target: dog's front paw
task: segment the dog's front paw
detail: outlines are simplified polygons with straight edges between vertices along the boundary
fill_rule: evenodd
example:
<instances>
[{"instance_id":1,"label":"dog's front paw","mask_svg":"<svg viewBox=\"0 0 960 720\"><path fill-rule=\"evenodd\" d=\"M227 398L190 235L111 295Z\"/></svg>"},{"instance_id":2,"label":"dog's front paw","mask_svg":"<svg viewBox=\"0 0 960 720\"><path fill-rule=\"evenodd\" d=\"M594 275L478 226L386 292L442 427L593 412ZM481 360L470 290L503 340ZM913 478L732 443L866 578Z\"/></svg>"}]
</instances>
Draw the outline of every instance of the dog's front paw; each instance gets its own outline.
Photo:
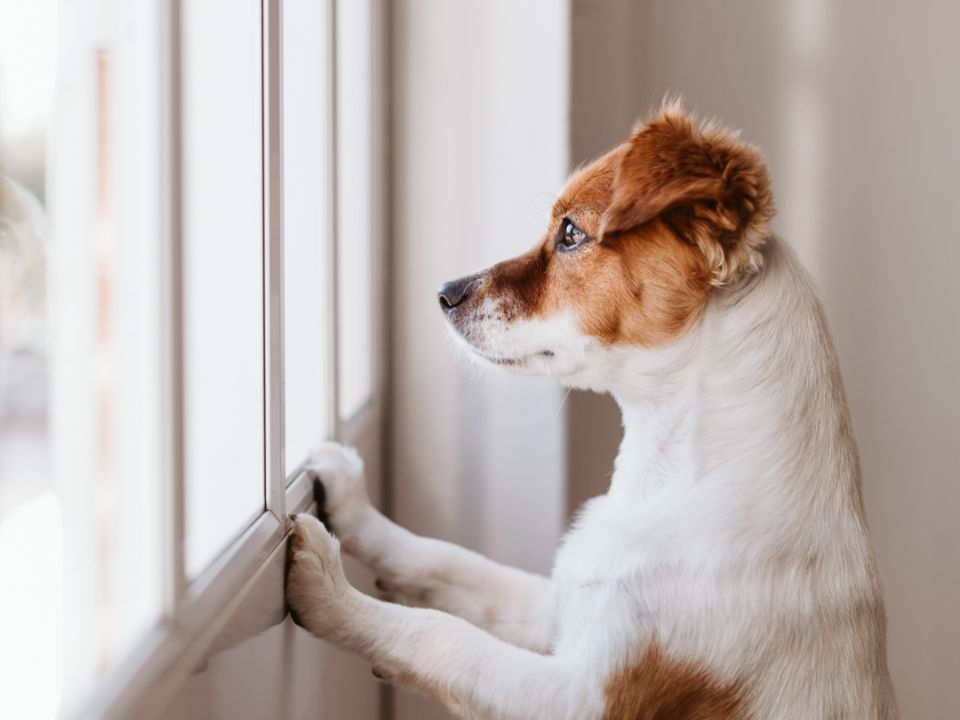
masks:
<instances>
[{"instance_id":1,"label":"dog's front paw","mask_svg":"<svg viewBox=\"0 0 960 720\"><path fill-rule=\"evenodd\" d=\"M301 514L293 518L293 528L288 547L288 562L286 580L286 594L287 602L296 621L318 637L330 637L343 632L349 603L350 587L342 568L339 543L314 516Z\"/></svg>"},{"instance_id":2,"label":"dog's front paw","mask_svg":"<svg viewBox=\"0 0 960 720\"><path fill-rule=\"evenodd\" d=\"M335 532L342 536L351 534L355 529L354 525L358 522L370 504L365 485L363 463L355 449L332 442L327 442L318 447L308 458L305 469L319 479L324 488L325 506L319 509L325 512Z\"/></svg>"}]
</instances>

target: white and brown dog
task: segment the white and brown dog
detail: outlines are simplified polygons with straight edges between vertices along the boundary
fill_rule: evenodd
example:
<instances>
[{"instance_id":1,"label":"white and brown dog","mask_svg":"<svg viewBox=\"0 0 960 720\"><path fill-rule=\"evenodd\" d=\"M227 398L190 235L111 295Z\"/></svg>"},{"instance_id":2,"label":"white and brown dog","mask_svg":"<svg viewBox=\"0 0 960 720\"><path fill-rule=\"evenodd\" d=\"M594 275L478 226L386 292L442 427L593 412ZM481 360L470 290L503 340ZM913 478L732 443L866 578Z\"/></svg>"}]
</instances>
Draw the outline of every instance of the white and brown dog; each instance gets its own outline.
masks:
<instances>
[{"instance_id":1,"label":"white and brown dog","mask_svg":"<svg viewBox=\"0 0 960 720\"><path fill-rule=\"evenodd\" d=\"M676 106L666 106L621 145L573 175L554 205L544 239L533 251L441 288L439 302L456 337L482 362L614 395L622 409L625 432L608 493L587 503L559 551L551 578L504 567L457 546L413 535L382 516L368 502L357 455L334 444L321 449L311 462L327 491L327 512L344 549L374 569L388 592L411 607L367 597L350 586L342 573L339 543L313 517L296 518L287 585L289 604L311 633L368 657L377 674L428 693L466 717L525 719L885 719L898 717L886 662L884 605L861 500L859 463L835 354L816 292L792 253L767 230L774 209L766 168L758 151L714 124L697 125Z\"/></svg>"}]
</instances>

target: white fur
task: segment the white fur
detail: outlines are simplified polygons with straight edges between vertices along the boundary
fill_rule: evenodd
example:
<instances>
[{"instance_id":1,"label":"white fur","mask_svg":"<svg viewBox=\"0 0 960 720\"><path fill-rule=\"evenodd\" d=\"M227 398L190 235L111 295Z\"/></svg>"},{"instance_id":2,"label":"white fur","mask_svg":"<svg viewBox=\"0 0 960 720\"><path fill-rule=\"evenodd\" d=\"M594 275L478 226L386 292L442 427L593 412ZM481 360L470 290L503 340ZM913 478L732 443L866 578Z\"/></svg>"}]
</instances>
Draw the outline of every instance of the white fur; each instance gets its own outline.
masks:
<instances>
[{"instance_id":1,"label":"white fur","mask_svg":"<svg viewBox=\"0 0 960 720\"><path fill-rule=\"evenodd\" d=\"M655 350L605 348L576 334L572 316L524 326L482 328L480 352L487 357L516 357L546 349L554 352L513 368L560 375L568 384L613 393L623 410L625 433L608 494L588 501L561 548L550 580L503 567L462 548L412 535L380 515L366 500L359 460L340 446L325 446L311 464L327 486L331 519L346 549L375 569L394 598L435 610L389 604L358 594L341 576L336 542L316 521L301 515L294 529L306 549L296 552L288 580L290 603L310 631L366 655L378 671L439 697L468 718L600 718L607 679L655 636L669 657L704 664L725 680L741 679L749 690L750 717L805 720L897 718L894 697L886 666L885 625L880 583L868 537L860 491L860 471L837 362L821 308L807 276L780 242L772 238L763 249L763 269L736 287L715 290L702 319L672 346Z\"/></svg>"}]
</instances>

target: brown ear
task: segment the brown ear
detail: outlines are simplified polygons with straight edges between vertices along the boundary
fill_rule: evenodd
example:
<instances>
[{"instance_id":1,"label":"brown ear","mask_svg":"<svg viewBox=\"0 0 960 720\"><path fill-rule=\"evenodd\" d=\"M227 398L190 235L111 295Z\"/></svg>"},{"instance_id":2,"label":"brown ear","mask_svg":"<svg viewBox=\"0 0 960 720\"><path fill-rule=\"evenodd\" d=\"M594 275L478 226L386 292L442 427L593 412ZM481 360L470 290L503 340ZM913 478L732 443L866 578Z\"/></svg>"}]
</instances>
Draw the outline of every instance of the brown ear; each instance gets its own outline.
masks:
<instances>
[{"instance_id":1,"label":"brown ear","mask_svg":"<svg viewBox=\"0 0 960 720\"><path fill-rule=\"evenodd\" d=\"M601 236L633 229L659 216L686 240L701 249L711 271L713 284L724 284L759 268L761 259L759 248L769 234L767 224L775 212L766 167L758 150L738 139L736 134L711 124L697 126L677 105L664 107L656 117L637 127L625 146L614 175L612 200L601 221Z\"/></svg>"}]
</instances>

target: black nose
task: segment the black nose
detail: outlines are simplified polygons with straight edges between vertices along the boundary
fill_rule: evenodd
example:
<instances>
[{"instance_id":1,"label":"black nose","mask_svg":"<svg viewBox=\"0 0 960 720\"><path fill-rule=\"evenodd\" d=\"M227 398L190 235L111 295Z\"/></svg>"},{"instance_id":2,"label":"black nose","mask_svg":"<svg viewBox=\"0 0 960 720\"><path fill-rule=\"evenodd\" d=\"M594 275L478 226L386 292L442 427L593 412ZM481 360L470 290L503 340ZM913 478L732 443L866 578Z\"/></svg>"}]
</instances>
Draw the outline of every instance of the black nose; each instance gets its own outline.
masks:
<instances>
[{"instance_id":1,"label":"black nose","mask_svg":"<svg viewBox=\"0 0 960 720\"><path fill-rule=\"evenodd\" d=\"M438 298L440 306L444 311L448 311L456 307L465 301L469 295L471 286L478 277L477 275L472 275L466 277L451 281L442 285L438 291Z\"/></svg>"}]
</instances>

